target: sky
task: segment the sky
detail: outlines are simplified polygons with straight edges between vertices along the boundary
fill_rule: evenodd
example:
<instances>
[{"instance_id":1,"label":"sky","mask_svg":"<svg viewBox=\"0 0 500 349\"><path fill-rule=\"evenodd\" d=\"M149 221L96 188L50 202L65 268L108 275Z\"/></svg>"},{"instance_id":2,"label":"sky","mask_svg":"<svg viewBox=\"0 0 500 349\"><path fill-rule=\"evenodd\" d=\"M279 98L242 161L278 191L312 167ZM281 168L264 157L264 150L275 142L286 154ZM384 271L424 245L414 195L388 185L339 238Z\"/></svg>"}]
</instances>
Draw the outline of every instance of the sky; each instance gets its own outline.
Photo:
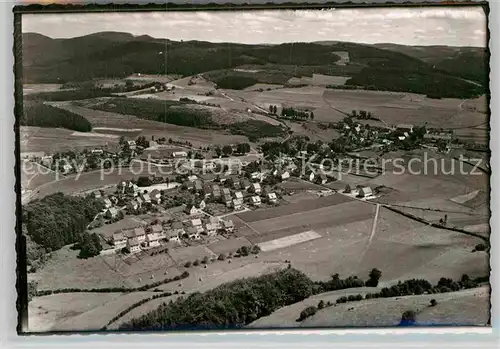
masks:
<instances>
[{"instance_id":1,"label":"sky","mask_svg":"<svg viewBox=\"0 0 500 349\"><path fill-rule=\"evenodd\" d=\"M385 8L302 10L223 11L217 12L159 12L60 14L23 14L23 32L35 32L54 38L67 38L80 36L102 31L128 32L134 35L149 35L156 38L164 38L174 40L199 40L215 42L235 42L252 44L269 43L326 41L331 40L364 43L392 43L408 45L436 45L485 47L487 26L486 17L481 7L429 7L425 8Z\"/></svg>"}]
</instances>

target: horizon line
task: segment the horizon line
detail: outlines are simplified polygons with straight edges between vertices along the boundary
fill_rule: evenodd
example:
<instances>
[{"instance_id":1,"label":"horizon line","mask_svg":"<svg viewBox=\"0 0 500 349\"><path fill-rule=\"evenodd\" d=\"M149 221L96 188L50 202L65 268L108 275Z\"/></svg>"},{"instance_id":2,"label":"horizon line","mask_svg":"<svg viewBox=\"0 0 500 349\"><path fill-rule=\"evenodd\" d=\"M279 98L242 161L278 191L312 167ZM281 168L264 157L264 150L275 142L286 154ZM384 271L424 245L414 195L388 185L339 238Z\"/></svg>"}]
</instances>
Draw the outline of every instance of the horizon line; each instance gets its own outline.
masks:
<instances>
[{"instance_id":1,"label":"horizon line","mask_svg":"<svg viewBox=\"0 0 500 349\"><path fill-rule=\"evenodd\" d=\"M209 41L197 39L175 40L164 38L159 38L146 34L135 35L129 32L117 31L110 31L100 31L72 37L53 37L37 32L30 31L21 33L22 35L27 34L35 34L54 40L68 40L86 37L98 34L106 33L125 34L129 35L135 38L144 37L149 37L154 40L163 40L175 42L191 42L195 41L212 43L217 44L224 44L255 45L279 45L291 43L324 43L329 42L336 43L353 43L363 45L382 45L386 44L411 47L446 47L469 48L487 49L490 45L482 46L471 46L473 45L460 46L432 44L427 45L423 44L416 45L395 43L396 42L381 42L371 43L355 41L329 40L305 41L296 41L292 42L288 41L284 41L279 43L268 43L264 42L258 43L233 42L229 41Z\"/></svg>"}]
</instances>

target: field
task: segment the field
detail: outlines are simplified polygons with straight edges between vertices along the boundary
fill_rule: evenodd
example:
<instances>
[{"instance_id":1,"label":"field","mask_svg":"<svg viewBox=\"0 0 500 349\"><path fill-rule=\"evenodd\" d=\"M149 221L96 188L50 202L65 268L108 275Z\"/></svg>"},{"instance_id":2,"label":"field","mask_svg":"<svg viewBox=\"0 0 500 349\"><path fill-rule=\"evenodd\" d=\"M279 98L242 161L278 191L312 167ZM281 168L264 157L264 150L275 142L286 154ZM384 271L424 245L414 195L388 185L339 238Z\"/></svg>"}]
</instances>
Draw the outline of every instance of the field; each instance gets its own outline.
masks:
<instances>
[{"instance_id":1,"label":"field","mask_svg":"<svg viewBox=\"0 0 500 349\"><path fill-rule=\"evenodd\" d=\"M249 325L250 328L266 327L386 327L397 326L401 319L401 314L407 310L413 310L417 312L417 324L426 325L455 325L485 326L490 316L489 293L488 286L455 292L438 294L376 299L340 304L320 310L314 315L299 323L294 320L307 305L317 305L319 299L332 300L339 297L348 291L336 291L338 297L334 297L325 294L311 297L300 303L280 309L269 316L260 319ZM431 299L435 299L438 303L434 308L429 306ZM363 293L363 288L354 293Z\"/></svg>"},{"instance_id":2,"label":"field","mask_svg":"<svg viewBox=\"0 0 500 349\"><path fill-rule=\"evenodd\" d=\"M60 250L53 252L51 258L43 268L32 274L30 274L30 278L38 282L38 290L65 288L125 287L129 287L120 274L111 269L102 257L98 257L87 259L77 259L78 251L73 251L67 246Z\"/></svg>"},{"instance_id":3,"label":"field","mask_svg":"<svg viewBox=\"0 0 500 349\"><path fill-rule=\"evenodd\" d=\"M155 293L149 292L136 292L128 294L112 293L107 294L97 293L60 294L35 298L30 304L29 315L29 327L31 331L85 331L98 330L104 326L117 314L142 299L152 296Z\"/></svg>"},{"instance_id":4,"label":"field","mask_svg":"<svg viewBox=\"0 0 500 349\"><path fill-rule=\"evenodd\" d=\"M59 103L58 106L72 112L83 116L89 120L93 127L120 128L124 128L124 125L131 129L141 129L141 131L133 136L141 135L149 139L153 136L157 138L165 137L166 139L170 138L180 141L189 141L196 147L214 144L223 144L243 142L247 141L246 137L236 135L232 135L217 131L200 129L189 127L180 126L149 120L141 119L134 116L94 110L80 106L77 106L70 103ZM110 129L105 132L110 133Z\"/></svg>"},{"instance_id":5,"label":"field","mask_svg":"<svg viewBox=\"0 0 500 349\"><path fill-rule=\"evenodd\" d=\"M112 146L118 143L118 136L110 138L108 137L103 137L99 134L89 133L78 133L70 130L55 128L45 128L25 126L20 126L20 136L21 140L20 144L21 152L35 152L42 151L51 154L57 152L70 150L101 147Z\"/></svg>"}]
</instances>

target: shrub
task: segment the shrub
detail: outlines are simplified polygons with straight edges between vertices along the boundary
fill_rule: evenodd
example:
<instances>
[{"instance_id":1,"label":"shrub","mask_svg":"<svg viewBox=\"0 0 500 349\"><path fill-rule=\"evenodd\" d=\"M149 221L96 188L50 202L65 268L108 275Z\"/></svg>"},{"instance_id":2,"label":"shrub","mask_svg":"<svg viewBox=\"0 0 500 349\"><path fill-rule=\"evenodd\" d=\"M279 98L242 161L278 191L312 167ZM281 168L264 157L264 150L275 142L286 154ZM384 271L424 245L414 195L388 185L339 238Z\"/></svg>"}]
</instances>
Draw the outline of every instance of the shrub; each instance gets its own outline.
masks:
<instances>
[{"instance_id":1,"label":"shrub","mask_svg":"<svg viewBox=\"0 0 500 349\"><path fill-rule=\"evenodd\" d=\"M257 245L253 245L252 249L251 250L252 253L254 254L258 254L261 250L259 246Z\"/></svg>"},{"instance_id":2,"label":"shrub","mask_svg":"<svg viewBox=\"0 0 500 349\"><path fill-rule=\"evenodd\" d=\"M317 308L319 309L323 309L325 306L325 304L323 300L319 300L321 301L319 302Z\"/></svg>"},{"instance_id":3,"label":"shrub","mask_svg":"<svg viewBox=\"0 0 500 349\"><path fill-rule=\"evenodd\" d=\"M317 308L313 306L310 306L306 308L301 312L299 317L297 321L302 321L307 318L314 315L317 311Z\"/></svg>"},{"instance_id":4,"label":"shrub","mask_svg":"<svg viewBox=\"0 0 500 349\"><path fill-rule=\"evenodd\" d=\"M433 307L437 305L437 301L434 299L433 298L430 302L430 305Z\"/></svg>"},{"instance_id":5,"label":"shrub","mask_svg":"<svg viewBox=\"0 0 500 349\"><path fill-rule=\"evenodd\" d=\"M416 315L415 311L411 310L404 311L401 317L400 325L404 326L408 326L413 325L416 323Z\"/></svg>"},{"instance_id":6,"label":"shrub","mask_svg":"<svg viewBox=\"0 0 500 349\"><path fill-rule=\"evenodd\" d=\"M473 252L478 251L484 251L488 248L487 247L484 243L479 243L481 244L477 244L475 247L475 248Z\"/></svg>"},{"instance_id":7,"label":"shrub","mask_svg":"<svg viewBox=\"0 0 500 349\"><path fill-rule=\"evenodd\" d=\"M348 300L348 298L344 296L339 298L336 301L336 303L340 304L341 303L346 303Z\"/></svg>"},{"instance_id":8,"label":"shrub","mask_svg":"<svg viewBox=\"0 0 500 349\"><path fill-rule=\"evenodd\" d=\"M204 264L207 264L209 261L209 257L205 256L202 260L203 265Z\"/></svg>"},{"instance_id":9,"label":"shrub","mask_svg":"<svg viewBox=\"0 0 500 349\"><path fill-rule=\"evenodd\" d=\"M200 263L200 262L197 258L193 263L194 266L198 266Z\"/></svg>"},{"instance_id":10,"label":"shrub","mask_svg":"<svg viewBox=\"0 0 500 349\"><path fill-rule=\"evenodd\" d=\"M187 261L184 265L185 268L187 268L191 267L192 264L191 261Z\"/></svg>"},{"instance_id":11,"label":"shrub","mask_svg":"<svg viewBox=\"0 0 500 349\"><path fill-rule=\"evenodd\" d=\"M218 260L223 261L226 259L225 255L224 254L220 254L218 257Z\"/></svg>"},{"instance_id":12,"label":"shrub","mask_svg":"<svg viewBox=\"0 0 500 349\"><path fill-rule=\"evenodd\" d=\"M371 287L377 287L380 279L382 275L382 272L379 270L375 268L373 268L369 274L369 280L366 282L366 286Z\"/></svg>"}]
</instances>

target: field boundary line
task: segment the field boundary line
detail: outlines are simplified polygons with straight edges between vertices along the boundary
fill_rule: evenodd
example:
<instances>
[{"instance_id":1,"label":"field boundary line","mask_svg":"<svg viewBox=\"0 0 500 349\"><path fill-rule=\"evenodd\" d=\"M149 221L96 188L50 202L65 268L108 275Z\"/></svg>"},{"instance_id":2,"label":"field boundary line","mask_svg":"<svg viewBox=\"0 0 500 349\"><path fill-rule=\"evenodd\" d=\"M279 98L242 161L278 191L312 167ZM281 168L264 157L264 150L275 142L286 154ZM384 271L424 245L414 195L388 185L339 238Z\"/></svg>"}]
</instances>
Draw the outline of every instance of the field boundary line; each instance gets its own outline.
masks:
<instances>
[{"instance_id":1,"label":"field boundary line","mask_svg":"<svg viewBox=\"0 0 500 349\"><path fill-rule=\"evenodd\" d=\"M423 219L408 213L399 210L389 205L384 204L383 206L390 210L391 211L397 213L406 217L427 225L440 229L442 229L457 232L468 235L476 237L481 239L488 243L489 239L481 235L458 228L454 227L448 227L438 224L429 222Z\"/></svg>"}]
</instances>

